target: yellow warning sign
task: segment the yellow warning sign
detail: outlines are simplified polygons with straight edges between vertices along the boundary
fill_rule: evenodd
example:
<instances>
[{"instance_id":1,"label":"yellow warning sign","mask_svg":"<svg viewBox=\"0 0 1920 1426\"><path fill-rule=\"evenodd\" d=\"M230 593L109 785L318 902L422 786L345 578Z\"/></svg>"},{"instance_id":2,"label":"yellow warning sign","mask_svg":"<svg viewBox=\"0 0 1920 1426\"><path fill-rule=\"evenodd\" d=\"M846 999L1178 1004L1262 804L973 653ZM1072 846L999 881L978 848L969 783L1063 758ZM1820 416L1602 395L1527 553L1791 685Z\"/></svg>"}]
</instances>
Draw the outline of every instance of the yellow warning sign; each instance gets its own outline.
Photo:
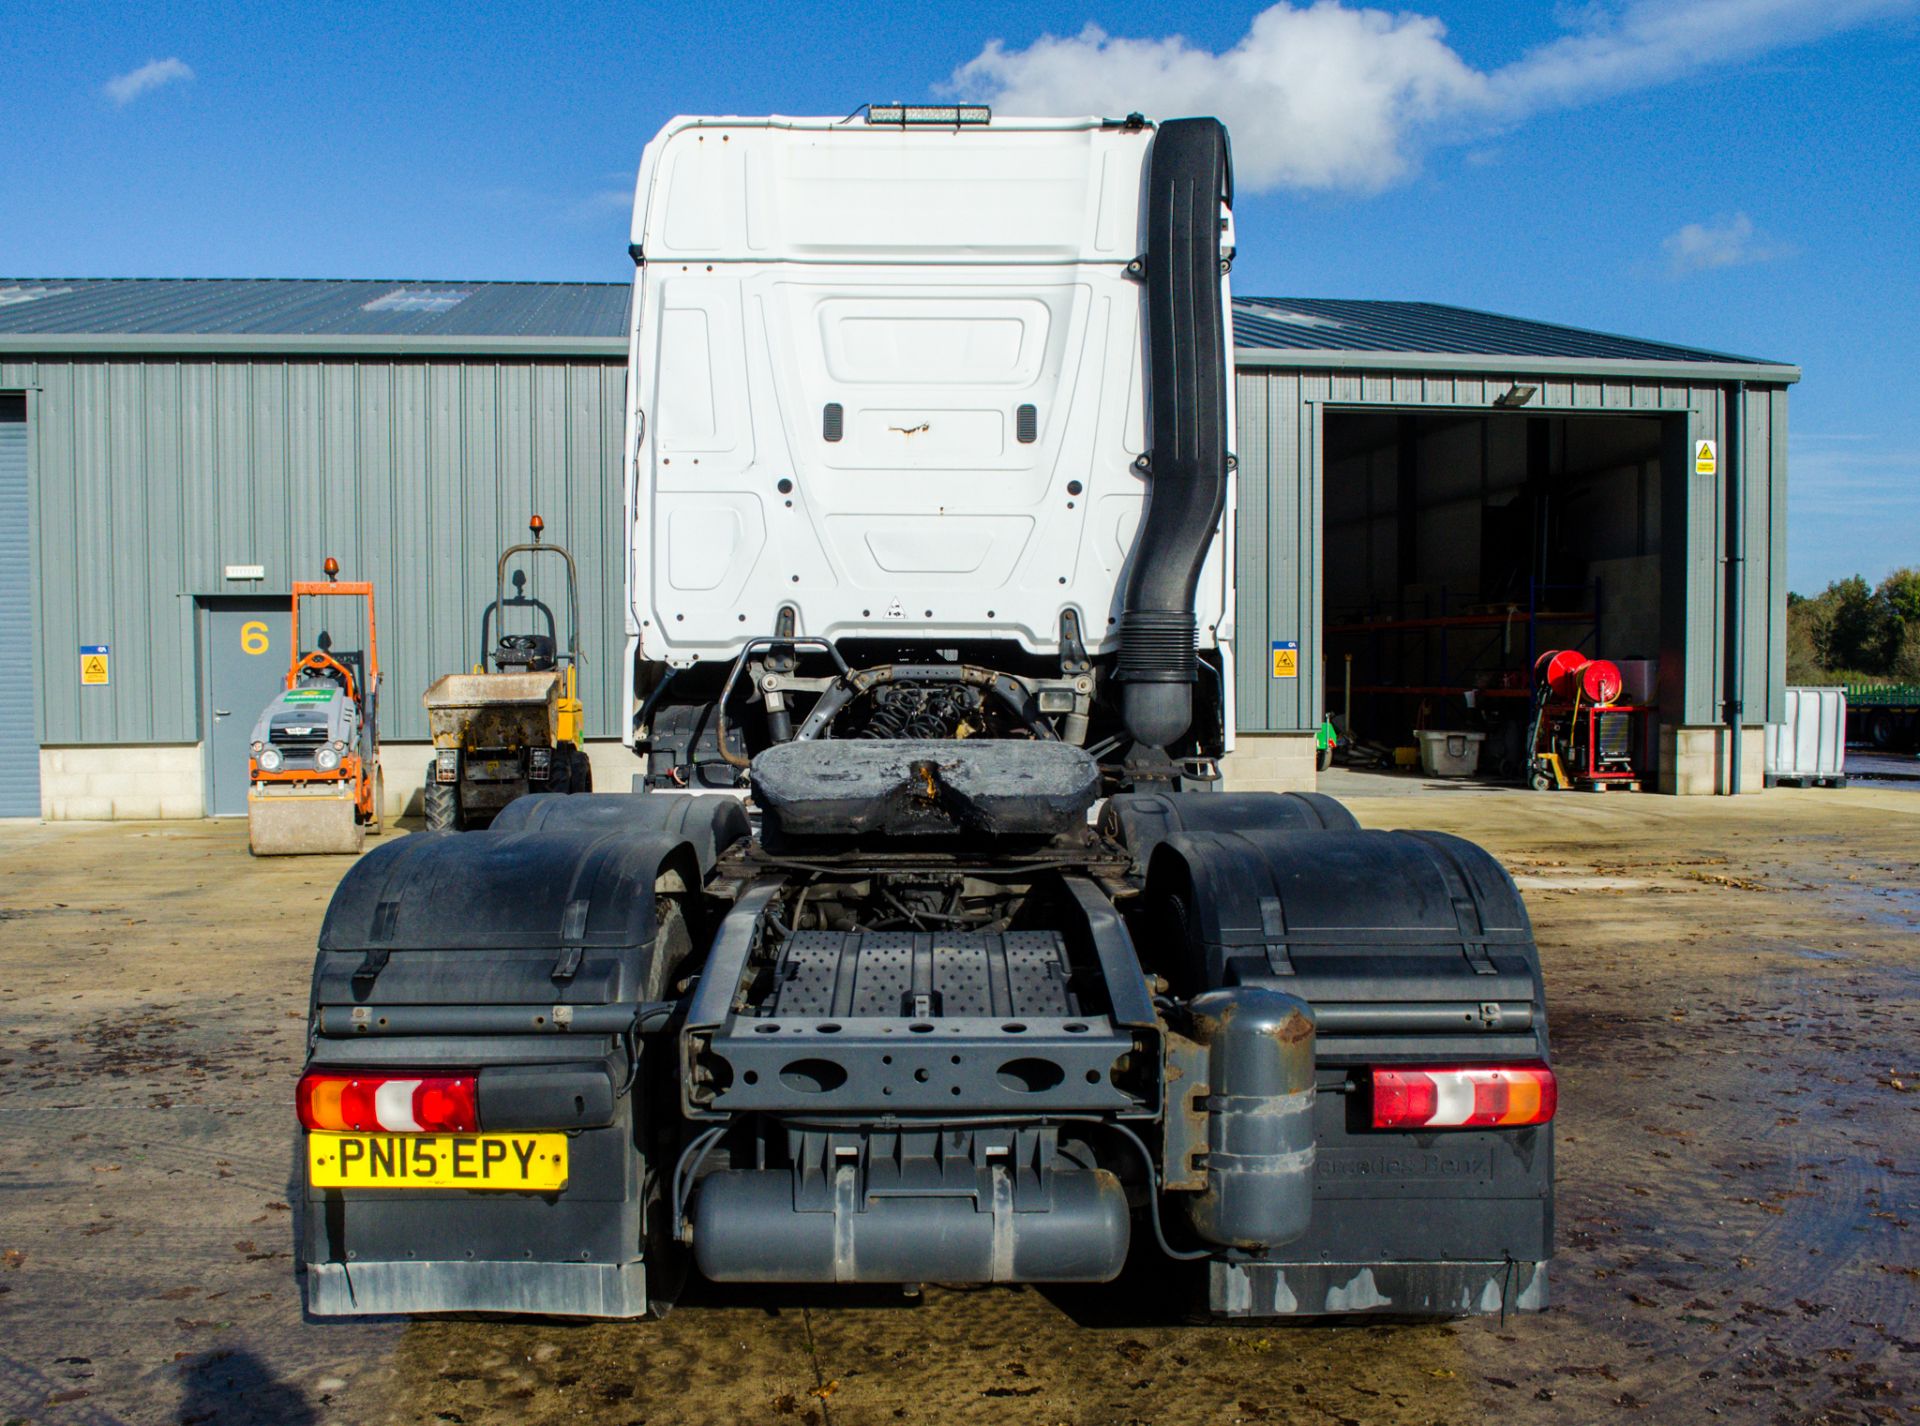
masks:
<instances>
[{"instance_id":1,"label":"yellow warning sign","mask_svg":"<svg viewBox=\"0 0 1920 1426\"><path fill-rule=\"evenodd\" d=\"M110 684L110 646L80 646L80 680L82 684L103 686Z\"/></svg>"},{"instance_id":2,"label":"yellow warning sign","mask_svg":"<svg viewBox=\"0 0 1920 1426\"><path fill-rule=\"evenodd\" d=\"M1695 474L1703 476L1711 476L1717 474L1717 444L1709 439L1695 442Z\"/></svg>"},{"instance_id":3,"label":"yellow warning sign","mask_svg":"<svg viewBox=\"0 0 1920 1426\"><path fill-rule=\"evenodd\" d=\"M1296 678L1298 674L1298 641L1273 641L1271 645L1272 665L1272 677L1276 679Z\"/></svg>"}]
</instances>

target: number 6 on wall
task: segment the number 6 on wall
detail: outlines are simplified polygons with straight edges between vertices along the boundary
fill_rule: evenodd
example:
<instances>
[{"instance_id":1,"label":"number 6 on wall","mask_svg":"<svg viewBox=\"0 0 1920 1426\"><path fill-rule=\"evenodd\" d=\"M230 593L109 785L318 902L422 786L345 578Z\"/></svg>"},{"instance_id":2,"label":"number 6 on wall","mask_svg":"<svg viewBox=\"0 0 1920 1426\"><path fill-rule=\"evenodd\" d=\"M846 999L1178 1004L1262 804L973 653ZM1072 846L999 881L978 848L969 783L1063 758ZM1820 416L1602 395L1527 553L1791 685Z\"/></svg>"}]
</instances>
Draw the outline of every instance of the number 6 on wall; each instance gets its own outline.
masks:
<instances>
[{"instance_id":1,"label":"number 6 on wall","mask_svg":"<svg viewBox=\"0 0 1920 1426\"><path fill-rule=\"evenodd\" d=\"M270 645L268 626L264 621L247 621L241 626L240 641L243 651L250 655L258 655L268 652Z\"/></svg>"}]
</instances>

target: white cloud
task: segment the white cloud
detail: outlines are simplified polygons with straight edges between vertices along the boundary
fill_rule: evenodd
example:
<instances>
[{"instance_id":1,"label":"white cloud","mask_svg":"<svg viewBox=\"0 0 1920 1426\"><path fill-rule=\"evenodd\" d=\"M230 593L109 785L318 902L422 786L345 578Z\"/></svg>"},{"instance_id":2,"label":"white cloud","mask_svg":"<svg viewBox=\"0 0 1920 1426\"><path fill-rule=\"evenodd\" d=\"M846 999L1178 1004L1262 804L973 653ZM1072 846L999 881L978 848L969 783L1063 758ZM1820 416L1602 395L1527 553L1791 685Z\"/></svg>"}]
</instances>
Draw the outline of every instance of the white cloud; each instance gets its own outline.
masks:
<instances>
[{"instance_id":1,"label":"white cloud","mask_svg":"<svg viewBox=\"0 0 1920 1426\"><path fill-rule=\"evenodd\" d=\"M148 93L172 83L190 81L195 77L192 68L176 56L163 59L154 59L137 68L108 80L103 87L105 93L116 105L125 106Z\"/></svg>"},{"instance_id":2,"label":"white cloud","mask_svg":"<svg viewBox=\"0 0 1920 1426\"><path fill-rule=\"evenodd\" d=\"M1791 516L1814 515L1849 517L1859 522L1858 530L1885 528L1890 523L1904 540L1920 515L1920 450L1881 439L1844 438L1850 446L1836 449L1825 444L1821 438L1792 436L1790 447L1791 480L1789 498Z\"/></svg>"},{"instance_id":3,"label":"white cloud","mask_svg":"<svg viewBox=\"0 0 1920 1426\"><path fill-rule=\"evenodd\" d=\"M1491 76L1499 100L1520 113L1570 105L1612 93L1657 86L1695 73L1722 70L1733 64L1875 20L1913 11L1911 0L1629 0L1616 10L1593 6L1580 17L1577 31L1540 47Z\"/></svg>"},{"instance_id":4,"label":"white cloud","mask_svg":"<svg viewBox=\"0 0 1920 1426\"><path fill-rule=\"evenodd\" d=\"M1662 245L1670 272L1676 276L1728 267L1762 263L1791 255L1792 249L1785 245L1771 242L1758 232L1748 215L1743 212L1716 219L1711 224L1689 223L1663 240Z\"/></svg>"},{"instance_id":5,"label":"white cloud","mask_svg":"<svg viewBox=\"0 0 1920 1426\"><path fill-rule=\"evenodd\" d=\"M1814 594L1830 582L1857 573L1876 583L1892 570L1914 563L1912 532L1920 526L1920 449L1879 437L1852 448L1832 448L1819 438L1793 435L1790 450L1791 476L1788 497L1789 588Z\"/></svg>"},{"instance_id":6,"label":"white cloud","mask_svg":"<svg viewBox=\"0 0 1920 1426\"><path fill-rule=\"evenodd\" d=\"M1486 103L1486 81L1446 45L1444 25L1432 18L1320 3L1301 10L1282 2L1260 13L1238 45L1217 56L1176 37L1148 40L1116 38L1091 25L1072 38L1043 37L1025 50L1011 51L996 40L954 74L954 86L1011 114L1124 113L1136 110L1156 116L1214 112L1227 123L1234 136L1236 180L1251 188L1380 188L1403 176L1411 168L1405 138L1410 129Z\"/></svg>"},{"instance_id":7,"label":"white cloud","mask_svg":"<svg viewBox=\"0 0 1920 1426\"><path fill-rule=\"evenodd\" d=\"M1072 37L1044 36L1022 50L995 40L953 74L950 89L1011 114L1218 114L1234 133L1237 174L1246 187L1377 190L1408 176L1424 143L1473 138L1538 113L1715 69L1884 16L1913 13L1916 0L1631 0L1574 11L1570 32L1497 69L1477 70L1448 45L1444 24L1429 15L1349 7L1337 0L1298 5L1282 0L1256 15L1245 37L1218 54L1179 37L1119 38L1091 25Z\"/></svg>"},{"instance_id":8,"label":"white cloud","mask_svg":"<svg viewBox=\"0 0 1920 1426\"><path fill-rule=\"evenodd\" d=\"M578 200L568 211L571 218L581 221L593 221L610 213L631 212L635 201L634 188L631 183L624 187L604 187Z\"/></svg>"}]
</instances>

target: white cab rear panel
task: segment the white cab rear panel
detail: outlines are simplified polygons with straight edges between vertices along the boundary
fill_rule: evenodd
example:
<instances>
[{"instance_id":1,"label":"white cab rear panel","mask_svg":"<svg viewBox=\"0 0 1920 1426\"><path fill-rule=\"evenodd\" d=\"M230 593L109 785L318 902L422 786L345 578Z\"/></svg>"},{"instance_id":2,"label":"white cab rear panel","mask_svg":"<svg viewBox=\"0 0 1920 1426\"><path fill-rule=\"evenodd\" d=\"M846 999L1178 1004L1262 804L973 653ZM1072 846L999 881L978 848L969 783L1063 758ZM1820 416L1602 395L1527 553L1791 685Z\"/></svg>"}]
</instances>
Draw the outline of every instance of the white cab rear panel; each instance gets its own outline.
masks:
<instances>
[{"instance_id":1,"label":"white cab rear panel","mask_svg":"<svg viewBox=\"0 0 1920 1426\"><path fill-rule=\"evenodd\" d=\"M1125 271L1141 249L1142 172L1153 133L1083 121L997 120L987 128L887 128L823 119L675 119L648 147L640 171L633 238L646 255L637 271L629 389L630 632L642 658L679 665L732 657L746 639L771 632L778 608L793 605L802 635L889 638L935 647L955 639L1008 638L1035 652L1056 649L1061 610L1078 608L1092 653L1109 646L1147 482L1133 467L1145 432L1140 287ZM1203 648L1230 634L1226 530L1211 549L1197 600ZM1031 406L1031 441L1021 441L1021 408ZM839 407L839 439L828 439L831 406Z\"/></svg>"}]
</instances>

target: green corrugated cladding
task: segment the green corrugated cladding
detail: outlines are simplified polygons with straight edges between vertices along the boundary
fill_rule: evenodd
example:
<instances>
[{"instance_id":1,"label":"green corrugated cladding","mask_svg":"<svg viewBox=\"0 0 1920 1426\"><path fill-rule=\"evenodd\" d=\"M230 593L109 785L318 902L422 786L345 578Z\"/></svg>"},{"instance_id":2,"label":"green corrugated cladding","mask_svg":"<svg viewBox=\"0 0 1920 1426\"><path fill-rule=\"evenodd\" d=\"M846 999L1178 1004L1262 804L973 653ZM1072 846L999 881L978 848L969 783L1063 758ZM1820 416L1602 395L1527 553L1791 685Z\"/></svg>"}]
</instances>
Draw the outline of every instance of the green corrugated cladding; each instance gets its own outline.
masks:
<instances>
[{"instance_id":1,"label":"green corrugated cladding","mask_svg":"<svg viewBox=\"0 0 1920 1426\"><path fill-rule=\"evenodd\" d=\"M625 372L617 359L484 360L108 357L0 362L0 389L27 391L39 579L33 594L43 743L198 742L196 598L284 590L334 553L346 578L372 578L380 596L386 737L423 738L419 693L433 676L472 665L496 555L536 509L580 561L590 734L618 736L623 590L621 445ZM1327 705L1321 654L1321 414L1331 409L1483 412L1515 381L1542 386L1526 414L1671 414L1676 441L1716 439L1724 456L1717 476L1698 477L1678 446L1685 480L1665 483L1668 579L1686 598L1668 602L1662 656L1685 724L1721 721L1729 386L1705 382L1561 379L1521 366L1504 375L1243 368L1237 379L1236 691L1242 732L1310 731ZM1749 388L1745 442L1733 454L1744 475L1748 613L1744 623L1747 721L1782 717L1785 653L1786 388ZM77 647L105 642L114 650L111 688L79 688ZM1299 678L1273 680L1268 648L1282 638L1299 642ZM260 586L230 584L222 575L229 564L264 564Z\"/></svg>"},{"instance_id":2,"label":"green corrugated cladding","mask_svg":"<svg viewBox=\"0 0 1920 1426\"><path fill-rule=\"evenodd\" d=\"M1663 587L1685 593L1664 602L1661 656L1663 721L1702 725L1724 721L1726 606L1723 560L1727 557L1729 464L1742 475L1746 614L1742 627L1745 722L1752 724L1784 718L1786 569L1787 387L1749 386L1744 439L1728 448L1734 388L1721 382L1562 379L1522 365L1504 375L1243 368L1237 375L1236 695L1238 728L1245 733L1310 731L1329 706L1320 636L1322 573L1322 417L1327 410L1488 413L1494 400L1516 383L1540 385L1525 415L1609 414L1673 417L1665 467L1684 470L1683 480L1663 482ZM1276 639L1299 642L1299 677L1275 680L1268 651ZM1715 475L1695 475L1689 451L1696 440L1715 440L1721 457Z\"/></svg>"},{"instance_id":3,"label":"green corrugated cladding","mask_svg":"<svg viewBox=\"0 0 1920 1426\"><path fill-rule=\"evenodd\" d=\"M325 556L339 558L343 578L373 580L379 605L384 737L401 740L426 737L420 694L435 675L467 669L478 658L480 614L493 594L495 560L502 545L523 539L530 512L544 516L549 537L570 546L579 564L589 735L617 736L623 648L622 445L625 370L619 360L346 360L65 357L0 363L0 388L27 390L39 583L33 592L42 741L47 744L195 743L201 739L195 623L199 597L247 594L284 598L293 579L319 579ZM86 643L112 646L111 687L79 687L77 648ZM264 565L259 585L229 583L226 565ZM564 610L551 569L532 592Z\"/></svg>"}]
</instances>

